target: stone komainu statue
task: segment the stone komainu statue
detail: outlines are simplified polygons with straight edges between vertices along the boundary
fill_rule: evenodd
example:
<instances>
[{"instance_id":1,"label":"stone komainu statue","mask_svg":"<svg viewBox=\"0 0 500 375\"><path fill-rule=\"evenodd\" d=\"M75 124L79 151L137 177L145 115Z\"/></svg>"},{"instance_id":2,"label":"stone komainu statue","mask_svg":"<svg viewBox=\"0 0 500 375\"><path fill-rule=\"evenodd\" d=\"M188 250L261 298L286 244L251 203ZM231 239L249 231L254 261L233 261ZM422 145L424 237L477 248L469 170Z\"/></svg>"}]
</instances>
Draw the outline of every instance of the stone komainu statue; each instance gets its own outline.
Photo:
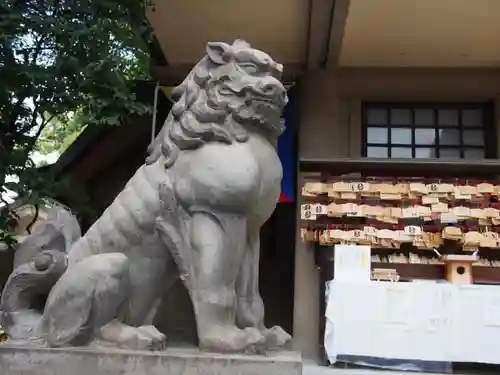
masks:
<instances>
[{"instance_id":1,"label":"stone komainu statue","mask_svg":"<svg viewBox=\"0 0 500 375\"><path fill-rule=\"evenodd\" d=\"M162 349L167 338L152 325L172 265L176 266L193 302L200 348L219 351L248 351L283 346L291 337L279 327L267 328L263 324L264 308L258 287L259 229L272 213L279 198L282 168L276 152L277 137L282 133L281 113L287 101L286 91L280 81L283 67L268 55L237 39L232 45L224 43L207 43L207 54L172 93L175 103L162 129L149 148L149 156L114 201L82 238L75 218L62 208L57 208L45 226L23 243L16 256L16 266L3 291L1 302L1 323L12 340L37 342L54 347L100 345L142 349Z\"/></svg>"}]
</instances>

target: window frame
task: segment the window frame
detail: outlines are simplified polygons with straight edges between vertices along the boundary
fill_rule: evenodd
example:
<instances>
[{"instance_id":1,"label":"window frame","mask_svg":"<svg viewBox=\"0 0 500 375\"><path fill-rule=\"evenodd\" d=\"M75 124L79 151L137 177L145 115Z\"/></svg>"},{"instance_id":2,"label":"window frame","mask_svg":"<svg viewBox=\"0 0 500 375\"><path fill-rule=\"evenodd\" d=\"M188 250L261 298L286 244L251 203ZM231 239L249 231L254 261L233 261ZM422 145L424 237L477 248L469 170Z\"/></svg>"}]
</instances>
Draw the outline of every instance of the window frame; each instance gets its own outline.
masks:
<instances>
[{"instance_id":1,"label":"window frame","mask_svg":"<svg viewBox=\"0 0 500 375\"><path fill-rule=\"evenodd\" d=\"M391 148L404 148L412 150L412 157L407 160L416 159L440 159L440 150L447 149L459 150L460 154L460 158L452 158L456 160L472 160L464 158L464 149L479 149L484 150L484 159L493 159L497 157L497 149L496 128L494 112L495 107L494 102L490 101L482 102L423 102L401 101L396 102L362 101L361 106L362 134L361 140L362 156L367 158L367 153L368 147L382 147L387 149L387 158L391 159ZM448 129L459 130L459 144L455 145L444 145L439 143L439 137L436 137L437 143L430 145L419 145L415 144L415 129L434 129L437 136L440 129ZM437 119L438 111L447 109L458 111L459 120L457 126L439 127ZM483 117L483 125L480 127L463 125L461 111L471 109L481 110ZM412 118L411 124L407 125L390 125L391 110L397 109L410 109ZM464 144L463 135L463 130L477 130L482 129L484 136L484 144L481 146L468 145ZM372 125L368 126L368 109L381 109L387 111L387 125L383 126ZM435 125L415 125L415 109L429 109L433 111ZM411 129L411 143L407 144L391 143L391 128L398 129ZM368 143L368 128L373 128L388 129L387 143ZM435 151L435 157L431 158L415 158L417 148L433 148Z\"/></svg>"}]
</instances>

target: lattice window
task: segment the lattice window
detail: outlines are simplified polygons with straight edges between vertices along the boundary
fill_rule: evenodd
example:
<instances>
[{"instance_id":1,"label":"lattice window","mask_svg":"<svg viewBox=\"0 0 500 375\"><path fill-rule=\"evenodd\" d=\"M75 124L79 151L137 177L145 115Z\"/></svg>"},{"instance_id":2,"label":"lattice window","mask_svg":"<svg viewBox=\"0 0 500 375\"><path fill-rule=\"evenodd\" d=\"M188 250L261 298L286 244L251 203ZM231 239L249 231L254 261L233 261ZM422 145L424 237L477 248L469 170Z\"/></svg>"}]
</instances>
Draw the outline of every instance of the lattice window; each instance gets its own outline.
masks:
<instances>
[{"instance_id":1,"label":"lattice window","mask_svg":"<svg viewBox=\"0 0 500 375\"><path fill-rule=\"evenodd\" d=\"M482 103L472 104L416 104L400 103L396 104L378 103L364 103L363 108L364 140L363 145L364 156L376 158L430 158L479 159L496 157L493 119L491 105Z\"/></svg>"}]
</instances>

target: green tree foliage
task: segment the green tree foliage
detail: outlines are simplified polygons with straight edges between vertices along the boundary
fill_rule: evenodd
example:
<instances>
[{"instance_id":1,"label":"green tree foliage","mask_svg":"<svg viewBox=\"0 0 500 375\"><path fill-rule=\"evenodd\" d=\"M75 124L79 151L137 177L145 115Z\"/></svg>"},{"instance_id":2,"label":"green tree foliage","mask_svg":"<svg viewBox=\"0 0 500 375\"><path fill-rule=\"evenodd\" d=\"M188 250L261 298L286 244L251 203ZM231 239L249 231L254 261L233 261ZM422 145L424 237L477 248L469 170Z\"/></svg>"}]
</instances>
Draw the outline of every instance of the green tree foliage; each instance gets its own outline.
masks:
<instances>
[{"instance_id":1,"label":"green tree foliage","mask_svg":"<svg viewBox=\"0 0 500 375\"><path fill-rule=\"evenodd\" d=\"M53 196L57 191L47 174L40 174L30 157L36 146L41 152L50 151L54 144L63 144L68 142L80 132L82 126L119 125L123 117L146 114L151 108L136 101L130 89L131 80L147 78L148 66L147 40L149 29L145 19L144 0L0 0L0 189L4 192L9 189L28 201L36 204L42 199ZM0 237L5 236L13 218L11 210L3 208L0 212ZM16 180L10 182L7 176L18 176Z\"/></svg>"},{"instance_id":2,"label":"green tree foliage","mask_svg":"<svg viewBox=\"0 0 500 375\"><path fill-rule=\"evenodd\" d=\"M81 112L71 112L52 119L46 126L40 135L35 145L35 150L44 156L55 152L60 153L64 152L86 127L85 119Z\"/></svg>"}]
</instances>

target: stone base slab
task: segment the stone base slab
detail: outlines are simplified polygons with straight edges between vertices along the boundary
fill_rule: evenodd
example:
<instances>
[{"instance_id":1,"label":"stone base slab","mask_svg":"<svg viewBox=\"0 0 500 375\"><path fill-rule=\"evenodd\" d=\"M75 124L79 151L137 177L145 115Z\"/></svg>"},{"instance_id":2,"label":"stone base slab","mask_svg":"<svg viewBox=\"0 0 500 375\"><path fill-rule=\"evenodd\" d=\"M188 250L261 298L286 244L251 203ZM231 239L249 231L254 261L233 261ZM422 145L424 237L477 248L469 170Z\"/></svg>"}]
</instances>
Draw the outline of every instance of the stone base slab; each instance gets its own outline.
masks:
<instances>
[{"instance_id":1,"label":"stone base slab","mask_svg":"<svg viewBox=\"0 0 500 375\"><path fill-rule=\"evenodd\" d=\"M199 375L302 375L302 363L300 354L293 352L272 352L265 355L254 355L224 354L201 352L194 349L172 349L160 352L133 351L113 349L99 349L67 348L62 349L44 348L37 348L4 344L0 346L0 374L5 375Z\"/></svg>"}]
</instances>

